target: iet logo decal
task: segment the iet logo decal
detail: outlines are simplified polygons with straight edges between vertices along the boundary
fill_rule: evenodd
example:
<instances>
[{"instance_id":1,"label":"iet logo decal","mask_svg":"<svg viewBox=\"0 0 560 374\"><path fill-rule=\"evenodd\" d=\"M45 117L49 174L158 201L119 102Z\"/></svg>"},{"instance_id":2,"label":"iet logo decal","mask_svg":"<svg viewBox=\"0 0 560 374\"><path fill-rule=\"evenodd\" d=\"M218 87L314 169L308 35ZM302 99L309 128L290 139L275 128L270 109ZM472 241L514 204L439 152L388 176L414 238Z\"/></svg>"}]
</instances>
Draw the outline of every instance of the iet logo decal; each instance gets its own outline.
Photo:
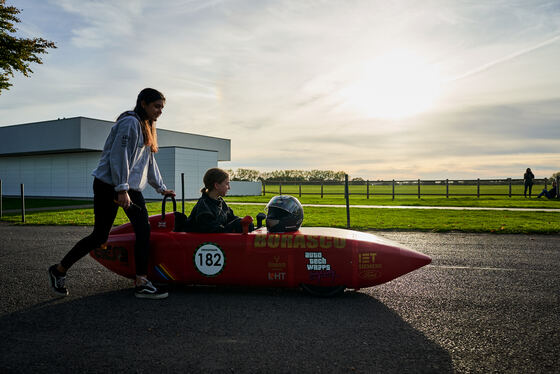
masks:
<instances>
[{"instance_id":1,"label":"iet logo decal","mask_svg":"<svg viewBox=\"0 0 560 374\"><path fill-rule=\"evenodd\" d=\"M382 265L378 263L375 263L377 253L373 252L363 252L358 254L358 265L359 277L363 279L371 280L379 278L382 274L381 271Z\"/></svg>"},{"instance_id":2,"label":"iet logo decal","mask_svg":"<svg viewBox=\"0 0 560 374\"><path fill-rule=\"evenodd\" d=\"M364 252L358 254L358 268L361 270L372 269L376 269L381 268L381 264L377 264L376 265L375 260L377 253L373 252Z\"/></svg>"}]
</instances>

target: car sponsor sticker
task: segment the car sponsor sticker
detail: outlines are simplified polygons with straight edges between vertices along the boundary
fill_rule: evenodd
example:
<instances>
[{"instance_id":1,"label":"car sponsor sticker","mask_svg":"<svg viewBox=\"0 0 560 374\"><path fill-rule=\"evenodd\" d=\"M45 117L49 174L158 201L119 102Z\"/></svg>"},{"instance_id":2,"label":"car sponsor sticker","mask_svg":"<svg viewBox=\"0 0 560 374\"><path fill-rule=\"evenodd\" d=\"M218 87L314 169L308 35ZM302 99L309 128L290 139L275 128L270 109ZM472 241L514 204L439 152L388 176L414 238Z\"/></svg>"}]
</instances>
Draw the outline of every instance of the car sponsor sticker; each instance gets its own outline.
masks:
<instances>
[{"instance_id":1,"label":"car sponsor sticker","mask_svg":"<svg viewBox=\"0 0 560 374\"><path fill-rule=\"evenodd\" d=\"M99 247L94 249L93 252L96 258L111 261L118 261L125 264L128 264L128 253L126 248L122 247L117 247L119 246L114 247L111 245L102 245Z\"/></svg>"},{"instance_id":2,"label":"car sponsor sticker","mask_svg":"<svg viewBox=\"0 0 560 374\"><path fill-rule=\"evenodd\" d=\"M312 281L321 281L322 279L326 279L334 281L336 277L336 272L332 269L330 264L328 264L327 259L324 257L322 252L305 252L306 266L309 273L309 279Z\"/></svg>"},{"instance_id":3,"label":"car sponsor sticker","mask_svg":"<svg viewBox=\"0 0 560 374\"><path fill-rule=\"evenodd\" d=\"M270 281L283 281L287 280L287 274L286 272L287 262L279 256L273 256L267 263L268 267L267 278Z\"/></svg>"},{"instance_id":4,"label":"car sponsor sticker","mask_svg":"<svg viewBox=\"0 0 560 374\"><path fill-rule=\"evenodd\" d=\"M193 258L196 269L202 274L210 277L218 275L224 268L226 259L224 253L218 245L214 243L202 243L197 249L194 254Z\"/></svg>"},{"instance_id":5,"label":"car sponsor sticker","mask_svg":"<svg viewBox=\"0 0 560 374\"><path fill-rule=\"evenodd\" d=\"M305 265L307 266L307 270L314 271L327 270L331 270L331 268L327 261L323 256L322 252L305 252L305 259L309 262Z\"/></svg>"},{"instance_id":6,"label":"car sponsor sticker","mask_svg":"<svg viewBox=\"0 0 560 374\"><path fill-rule=\"evenodd\" d=\"M278 248L311 249L324 249L335 248L340 249L346 247L346 239L342 238L322 236L306 235L280 234L259 234L254 236L254 248L269 248L273 249Z\"/></svg>"},{"instance_id":7,"label":"car sponsor sticker","mask_svg":"<svg viewBox=\"0 0 560 374\"><path fill-rule=\"evenodd\" d=\"M286 272L276 272L272 271L274 272L268 272L267 276L269 281L282 281L286 280Z\"/></svg>"},{"instance_id":8,"label":"car sponsor sticker","mask_svg":"<svg viewBox=\"0 0 560 374\"><path fill-rule=\"evenodd\" d=\"M376 263L376 259L377 253L373 252L364 252L358 254L358 265L359 277L363 279L370 280L376 279L381 277L381 270L382 266L380 263Z\"/></svg>"}]
</instances>

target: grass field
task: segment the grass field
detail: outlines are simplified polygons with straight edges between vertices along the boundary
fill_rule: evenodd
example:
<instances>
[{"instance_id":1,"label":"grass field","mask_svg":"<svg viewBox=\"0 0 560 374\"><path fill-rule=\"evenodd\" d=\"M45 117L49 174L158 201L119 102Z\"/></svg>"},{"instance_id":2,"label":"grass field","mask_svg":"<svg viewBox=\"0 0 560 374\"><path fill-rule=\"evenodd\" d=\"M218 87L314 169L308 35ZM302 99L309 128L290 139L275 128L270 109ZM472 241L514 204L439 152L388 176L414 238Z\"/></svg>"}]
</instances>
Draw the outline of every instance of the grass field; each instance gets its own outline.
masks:
<instances>
[{"instance_id":1,"label":"grass field","mask_svg":"<svg viewBox=\"0 0 560 374\"><path fill-rule=\"evenodd\" d=\"M395 196L393 200L392 186L370 186L368 199L365 185L349 185L349 191L350 195L349 200L351 205L379 205L436 206L475 207L556 208L560 209L560 200L538 199L534 198L543 190L544 185L533 185L533 199L523 197L523 185L512 185L512 196L509 198L509 185L481 185L479 190L476 185L449 185L449 197L445 196L446 186L425 185L420 187L421 195L418 199L418 187L414 185L395 185ZM322 198L320 185L301 185L294 184L290 185L282 185L281 193L296 196L303 204L345 204L344 191L344 185L324 185ZM249 202L258 202L265 203L273 196L280 193L280 187L276 185L266 185L266 196L228 197L228 201ZM477 197L477 190L480 191L480 197ZM370 195L373 191L376 195Z\"/></svg>"},{"instance_id":2,"label":"grass field","mask_svg":"<svg viewBox=\"0 0 560 374\"><path fill-rule=\"evenodd\" d=\"M462 207L532 208L541 208L560 209L560 200L555 199L551 200L545 198L537 199L534 195L532 199L516 196L511 198L498 196L462 197L423 196L419 199L412 196L401 196L397 197L393 200L390 196L378 196L367 198L363 196L350 196L350 205L411 206ZM345 205L345 200L343 195L328 195L323 198L313 195L304 195L290 194L296 197L304 204ZM231 196L226 197L227 201L267 203L274 194L268 194L265 196L245 196L243 197Z\"/></svg>"},{"instance_id":3,"label":"grass field","mask_svg":"<svg viewBox=\"0 0 560 374\"><path fill-rule=\"evenodd\" d=\"M510 186L505 184L499 185L483 185L477 186L476 184L462 185L449 185L448 190L445 184L435 185L424 185L420 184L420 197L424 198L431 197L446 198L447 194L450 198L465 196L473 197L482 196L480 197L489 196L510 197ZM283 186L267 184L265 187L266 194L287 194L299 197L301 192L301 196L314 195L321 198L321 190L323 190L323 197L335 195L343 196L345 187L342 185L301 185L301 190L299 184L283 184ZM383 197L393 198L393 187L390 185L370 185L369 188L365 185L349 185L349 193L353 199L363 197L365 200L369 194L369 199ZM405 185L395 185L394 193L395 199L410 196L418 198L419 191L417 184L409 184ZM511 193L512 197L516 197L523 196L524 190L524 185L515 184L511 186ZM534 184L532 191L535 196L543 190L545 184Z\"/></svg>"},{"instance_id":4,"label":"grass field","mask_svg":"<svg viewBox=\"0 0 560 374\"><path fill-rule=\"evenodd\" d=\"M560 234L560 211L553 212L513 211L474 211L376 208L351 208L351 228L358 230L392 230L441 232L456 231L467 232ZM440 205L446 202L453 206L461 206L474 205L486 207L494 206L503 207L531 207L560 208L560 204L557 200L495 197L481 198L428 198L416 199L400 197L393 202L369 198L370 203L382 205L379 201L399 205L411 205L413 201L426 205ZM26 212L26 224L52 225L93 225L93 208L80 209ZM346 227L346 208L318 207L305 207L304 226L313 226ZM255 217L257 213L264 211L265 205L272 195L257 197L229 197L225 199L230 202L238 201L256 203L249 205L230 205L238 216L250 215ZM161 202L148 203L149 215L161 214ZM4 214L3 220L14 223L22 222L19 213ZM325 204L344 204L344 198L332 196L321 201ZM119 210L115 224L121 224L128 221L123 211ZM315 198L303 195L301 199L304 204L312 204ZM194 205L193 201L185 203L185 210L188 214ZM351 203L358 206L360 199L351 199ZM35 205L39 204L41 200L36 200ZM181 210L180 201L177 208ZM91 205L91 200L85 202ZM172 208L170 203L168 209Z\"/></svg>"}]
</instances>

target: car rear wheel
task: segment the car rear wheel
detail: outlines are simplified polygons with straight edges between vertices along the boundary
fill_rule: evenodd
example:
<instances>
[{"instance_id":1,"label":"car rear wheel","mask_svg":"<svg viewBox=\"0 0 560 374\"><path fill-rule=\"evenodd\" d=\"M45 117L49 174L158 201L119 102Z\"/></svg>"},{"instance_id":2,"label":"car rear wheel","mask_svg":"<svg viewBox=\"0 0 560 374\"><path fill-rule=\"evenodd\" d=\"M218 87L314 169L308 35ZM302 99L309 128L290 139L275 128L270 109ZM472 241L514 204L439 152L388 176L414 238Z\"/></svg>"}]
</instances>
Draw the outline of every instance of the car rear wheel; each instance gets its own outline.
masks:
<instances>
[{"instance_id":1,"label":"car rear wheel","mask_svg":"<svg viewBox=\"0 0 560 374\"><path fill-rule=\"evenodd\" d=\"M332 297L340 294L344 291L346 287L342 285L336 286L319 286L310 284L306 284L302 283L301 286L304 291L314 296L325 297Z\"/></svg>"}]
</instances>

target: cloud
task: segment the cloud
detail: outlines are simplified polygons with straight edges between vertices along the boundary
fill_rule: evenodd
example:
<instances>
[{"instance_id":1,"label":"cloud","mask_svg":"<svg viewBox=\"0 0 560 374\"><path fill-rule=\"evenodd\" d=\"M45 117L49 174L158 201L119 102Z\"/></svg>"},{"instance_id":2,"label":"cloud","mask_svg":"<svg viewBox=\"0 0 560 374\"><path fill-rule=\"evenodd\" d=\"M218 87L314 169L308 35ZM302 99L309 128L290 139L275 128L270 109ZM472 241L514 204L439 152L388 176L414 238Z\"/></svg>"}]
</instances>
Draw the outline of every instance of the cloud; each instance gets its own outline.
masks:
<instances>
[{"instance_id":1,"label":"cloud","mask_svg":"<svg viewBox=\"0 0 560 374\"><path fill-rule=\"evenodd\" d=\"M54 6L60 7L65 12L72 17L77 17L80 21L75 23L72 32L73 36L71 39L73 45L79 48L95 48L97 49L113 45L119 38L133 36L135 24L139 19L148 1L138 1L132 2L124 1L102 2L81 2L70 0L57 0L49 2Z\"/></svg>"},{"instance_id":2,"label":"cloud","mask_svg":"<svg viewBox=\"0 0 560 374\"><path fill-rule=\"evenodd\" d=\"M368 132L360 131L360 124L356 123L336 131L312 133L304 131L284 132L267 143L270 148L258 150L242 146L232 159L238 163L258 168L283 164L287 168L311 168L342 169L353 172L355 176L399 176L414 175L440 178L453 175L459 177L473 173L479 173L479 177L491 176L492 172L507 175L516 172L520 164L534 165L547 173L552 173L555 164L560 158L558 151L560 131L556 119L560 117L560 100L556 100L495 107L476 107L465 110L421 117L406 121L372 123ZM244 143L243 140L233 137L232 143ZM543 154L544 160L539 160L538 154ZM368 124L364 122L361 128L367 128ZM305 158L296 157L305 153Z\"/></svg>"},{"instance_id":3,"label":"cloud","mask_svg":"<svg viewBox=\"0 0 560 374\"><path fill-rule=\"evenodd\" d=\"M463 73L453 78L449 79L450 82L458 80L467 78L473 75L487 70L496 66L507 62L516 58L532 52L536 50L547 46L554 43L558 43L560 40L560 35L556 35L552 37L533 45L494 60L486 63L484 65Z\"/></svg>"},{"instance_id":4,"label":"cloud","mask_svg":"<svg viewBox=\"0 0 560 374\"><path fill-rule=\"evenodd\" d=\"M232 139L232 165L270 169L295 168L349 170L361 176L428 175L514 173L526 161L550 171L557 167L558 134L560 66L557 62L560 56L560 7L549 1L454 2L437 0L427 2L405 1L380 2L361 0L351 2L282 0L190 1L169 0L162 4L146 1L101 1L54 0L39 3L29 0L17 0L26 23L22 32L55 40L59 47L45 56L45 64L36 66L32 78L15 77L13 89L3 94L0 103L0 125L5 125L81 115L109 120L134 105L136 94L147 85L162 90L168 101L158 127ZM441 73L441 90L432 109L417 115L397 120L369 117L347 103L340 92L364 81L363 67L376 66L374 62L395 50L406 51ZM392 72L380 71L379 76L390 76Z\"/></svg>"}]
</instances>

